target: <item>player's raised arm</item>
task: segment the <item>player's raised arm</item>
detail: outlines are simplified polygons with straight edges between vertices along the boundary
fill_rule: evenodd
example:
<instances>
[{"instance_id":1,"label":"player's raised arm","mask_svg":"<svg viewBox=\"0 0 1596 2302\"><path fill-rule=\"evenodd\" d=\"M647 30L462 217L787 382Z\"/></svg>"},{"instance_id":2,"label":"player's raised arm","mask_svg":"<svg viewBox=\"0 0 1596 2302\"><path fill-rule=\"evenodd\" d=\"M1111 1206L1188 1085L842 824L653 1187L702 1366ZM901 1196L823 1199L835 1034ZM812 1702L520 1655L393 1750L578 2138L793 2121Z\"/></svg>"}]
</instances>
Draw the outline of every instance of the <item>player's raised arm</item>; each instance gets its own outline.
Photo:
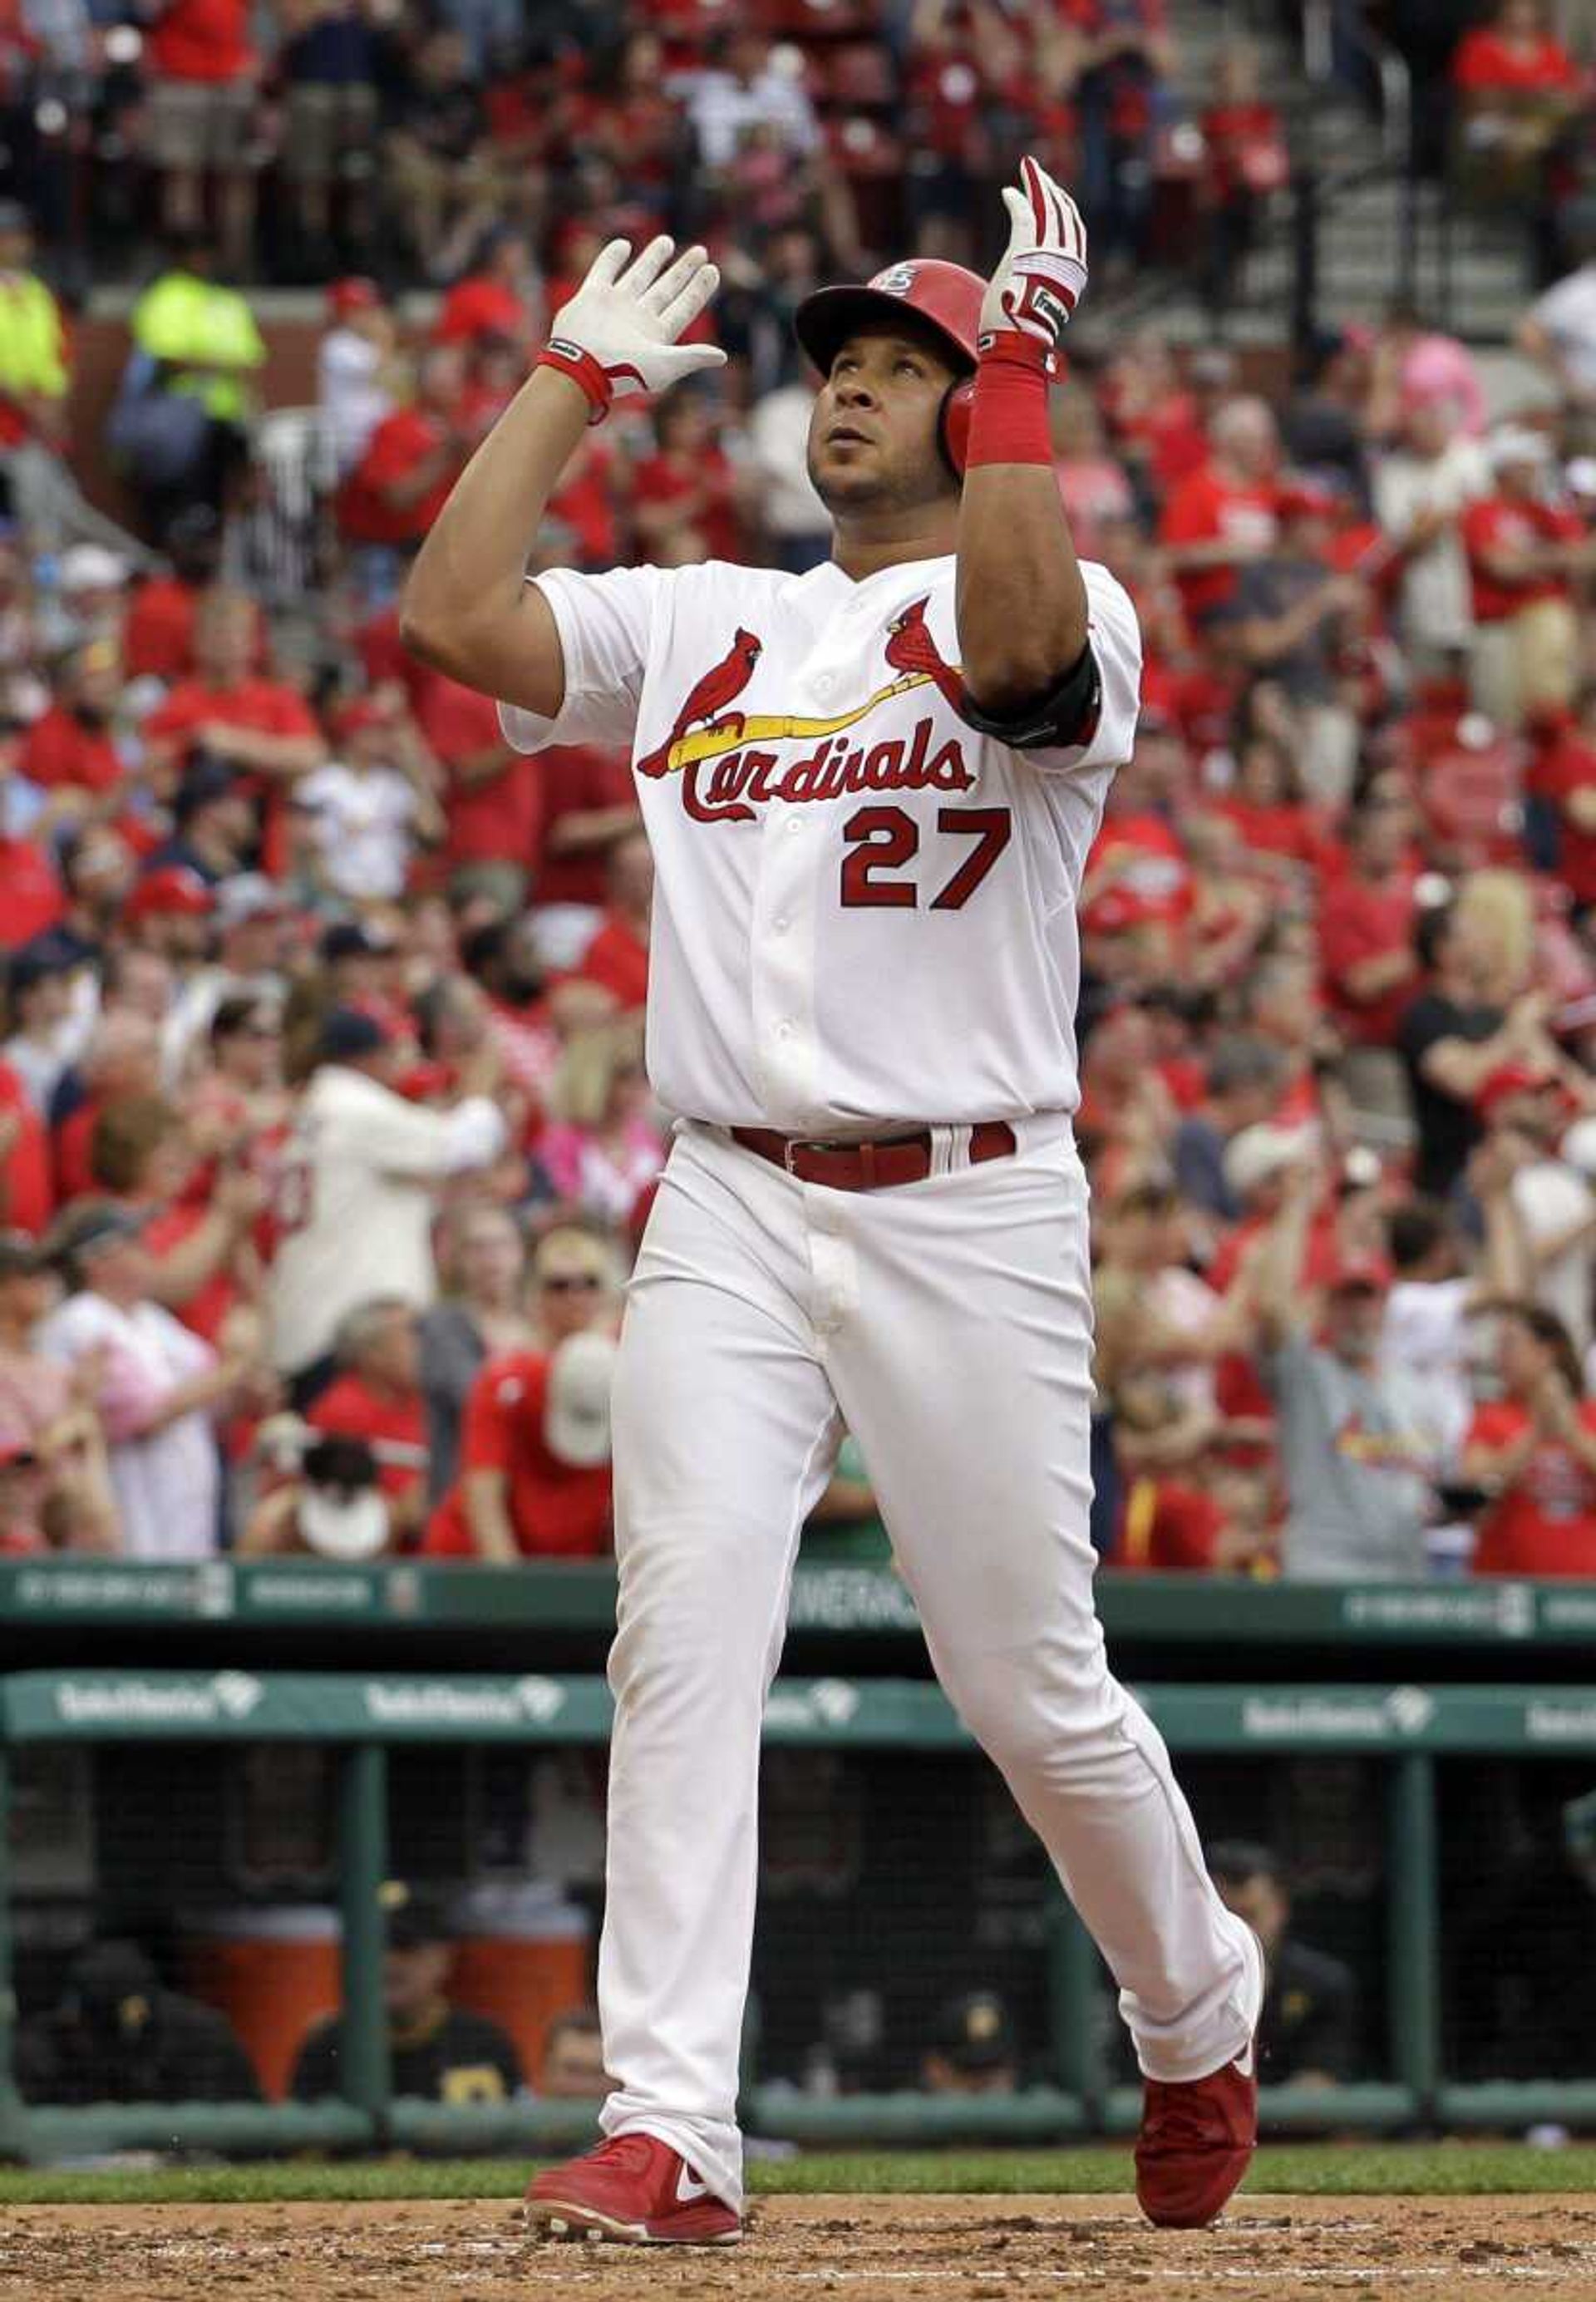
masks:
<instances>
[{"instance_id":1,"label":"player's raised arm","mask_svg":"<svg viewBox=\"0 0 1596 2302\"><path fill-rule=\"evenodd\" d=\"M1071 710L1073 682L1081 687L1080 712L1089 711L1096 678L1088 649L1088 599L1054 475L1047 416L1047 385L1057 365L1058 340L1087 284L1086 231L1072 200L1029 157L1019 185L1003 194L1011 219L1010 242L992 278L979 315L979 355L957 534L957 621L963 681L974 703L995 720L1045 713L1063 727Z\"/></svg>"},{"instance_id":2,"label":"player's raised arm","mask_svg":"<svg viewBox=\"0 0 1596 2302\"><path fill-rule=\"evenodd\" d=\"M525 559L552 492L587 424L601 419L615 396L631 391L658 391L692 371L722 364L725 355L714 347L676 342L712 297L720 275L700 246L676 255L672 240L659 236L634 257L626 241L612 240L600 252L577 293L558 314L554 333L525 385L474 456L421 549L400 603L402 637L413 652L457 680L503 701L552 718L564 700L564 667L553 616L537 588L525 582Z\"/></svg>"}]
</instances>

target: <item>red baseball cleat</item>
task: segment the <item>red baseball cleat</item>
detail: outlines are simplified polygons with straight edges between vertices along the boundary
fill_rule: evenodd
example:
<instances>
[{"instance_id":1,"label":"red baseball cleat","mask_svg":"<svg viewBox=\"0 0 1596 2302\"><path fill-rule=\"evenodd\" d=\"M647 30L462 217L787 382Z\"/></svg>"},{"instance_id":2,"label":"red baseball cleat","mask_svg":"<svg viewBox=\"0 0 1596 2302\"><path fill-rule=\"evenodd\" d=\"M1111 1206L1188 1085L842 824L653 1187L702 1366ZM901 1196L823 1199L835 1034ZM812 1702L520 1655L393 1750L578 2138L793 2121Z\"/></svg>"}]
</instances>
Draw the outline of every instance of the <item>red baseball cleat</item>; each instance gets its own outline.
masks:
<instances>
[{"instance_id":1,"label":"red baseball cleat","mask_svg":"<svg viewBox=\"0 0 1596 2302\"><path fill-rule=\"evenodd\" d=\"M725 2245L737 2242L743 2233L740 2215L711 2193L678 2153L648 2134L628 2133L609 2139L584 2155L536 2177L527 2190L525 2212L530 2224L547 2237L651 2245Z\"/></svg>"},{"instance_id":2,"label":"red baseball cleat","mask_svg":"<svg viewBox=\"0 0 1596 2302\"><path fill-rule=\"evenodd\" d=\"M1245 2175L1257 2139L1256 2040L1249 2040L1244 2054L1209 2075L1185 2083L1145 2079L1143 2114L1135 2152L1138 2200L1150 2222L1163 2228L1203 2228L1215 2221ZM1264 1985L1260 1979L1259 2012Z\"/></svg>"}]
</instances>

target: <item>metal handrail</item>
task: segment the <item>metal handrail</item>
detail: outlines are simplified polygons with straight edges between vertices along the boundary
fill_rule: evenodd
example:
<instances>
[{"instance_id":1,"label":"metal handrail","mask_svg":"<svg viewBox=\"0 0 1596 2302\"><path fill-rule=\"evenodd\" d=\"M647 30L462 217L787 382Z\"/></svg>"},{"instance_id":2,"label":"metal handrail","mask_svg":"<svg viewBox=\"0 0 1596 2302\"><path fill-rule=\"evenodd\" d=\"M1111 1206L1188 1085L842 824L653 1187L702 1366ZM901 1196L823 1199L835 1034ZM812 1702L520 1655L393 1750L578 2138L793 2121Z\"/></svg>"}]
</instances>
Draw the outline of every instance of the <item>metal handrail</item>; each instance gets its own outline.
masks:
<instances>
[{"instance_id":1,"label":"metal handrail","mask_svg":"<svg viewBox=\"0 0 1596 2302\"><path fill-rule=\"evenodd\" d=\"M1337 0L1305 0L1302 16L1302 57L1306 75L1314 85L1323 87L1335 80L1335 43L1337 32L1366 58L1379 87L1382 142L1385 160L1394 167L1407 169L1412 147L1412 75L1407 63L1392 44L1368 24L1362 10L1338 9Z\"/></svg>"}]
</instances>

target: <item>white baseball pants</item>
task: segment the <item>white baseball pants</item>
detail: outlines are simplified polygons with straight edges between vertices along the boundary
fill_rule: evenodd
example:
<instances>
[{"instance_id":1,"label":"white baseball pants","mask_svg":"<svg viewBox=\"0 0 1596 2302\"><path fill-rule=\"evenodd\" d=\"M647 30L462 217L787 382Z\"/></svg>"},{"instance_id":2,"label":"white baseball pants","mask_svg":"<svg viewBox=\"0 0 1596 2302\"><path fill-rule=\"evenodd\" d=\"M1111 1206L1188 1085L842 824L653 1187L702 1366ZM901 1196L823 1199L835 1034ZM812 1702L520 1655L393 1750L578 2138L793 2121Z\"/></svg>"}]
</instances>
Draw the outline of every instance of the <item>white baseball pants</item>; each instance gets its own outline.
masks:
<instances>
[{"instance_id":1,"label":"white baseball pants","mask_svg":"<svg viewBox=\"0 0 1596 2302\"><path fill-rule=\"evenodd\" d=\"M616 2087L601 2118L604 2132L647 2131L681 2152L720 2197L742 2204L742 2154L734 2111L756 1894L757 1784L762 1708L783 1643L790 1578L802 1522L826 1483L844 1422L859 1441L942 1687L1004 1776L1113 1973L1144 2071L1169 2080L1205 2076L1246 2048L1257 1987L1245 1929L1220 1903L1160 1735L1110 1675L1090 1591L1095 1558L1088 1536L1091 1323L1086 1178L1065 1120L1022 1123L1015 1156L970 1167L961 1130L937 1130L942 1172L910 1186L854 1195L801 1183L702 1125L679 1130L629 1290L613 1407L619 1624L609 1670L617 1705L610 1761L607 1908L598 1977L607 2065Z\"/></svg>"}]
</instances>

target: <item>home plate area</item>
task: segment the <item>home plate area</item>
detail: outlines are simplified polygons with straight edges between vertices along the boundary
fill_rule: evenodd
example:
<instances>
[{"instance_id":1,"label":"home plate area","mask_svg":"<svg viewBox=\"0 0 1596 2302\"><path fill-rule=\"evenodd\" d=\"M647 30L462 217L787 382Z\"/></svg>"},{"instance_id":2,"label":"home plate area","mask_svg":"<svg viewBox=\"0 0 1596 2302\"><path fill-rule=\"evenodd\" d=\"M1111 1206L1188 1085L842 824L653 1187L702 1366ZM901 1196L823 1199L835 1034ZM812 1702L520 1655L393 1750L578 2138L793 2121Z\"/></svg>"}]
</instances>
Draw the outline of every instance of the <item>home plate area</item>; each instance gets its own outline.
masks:
<instances>
[{"instance_id":1,"label":"home plate area","mask_svg":"<svg viewBox=\"0 0 1596 2302\"><path fill-rule=\"evenodd\" d=\"M757 2202L748 2239L737 2248L645 2250L535 2240L506 2202L123 2207L29 2207L13 2210L0 2234L0 2298L114 2295L119 2302L293 2297L293 2302L383 2302L450 2295L482 2302L570 2296L572 2302L631 2302L631 2298L726 2298L734 2302L832 2295L840 2302L978 2302L978 2297L1137 2297L1137 2302L1190 2302L1229 2293L1250 2302L1296 2302L1323 2292L1487 2298L1530 2293L1551 2302L1590 2302L1596 2290L1596 2203L1584 2197L1305 2198L1262 2194L1243 2198L1212 2232L1155 2233L1128 2201L1099 2197L770 2197Z\"/></svg>"}]
</instances>

